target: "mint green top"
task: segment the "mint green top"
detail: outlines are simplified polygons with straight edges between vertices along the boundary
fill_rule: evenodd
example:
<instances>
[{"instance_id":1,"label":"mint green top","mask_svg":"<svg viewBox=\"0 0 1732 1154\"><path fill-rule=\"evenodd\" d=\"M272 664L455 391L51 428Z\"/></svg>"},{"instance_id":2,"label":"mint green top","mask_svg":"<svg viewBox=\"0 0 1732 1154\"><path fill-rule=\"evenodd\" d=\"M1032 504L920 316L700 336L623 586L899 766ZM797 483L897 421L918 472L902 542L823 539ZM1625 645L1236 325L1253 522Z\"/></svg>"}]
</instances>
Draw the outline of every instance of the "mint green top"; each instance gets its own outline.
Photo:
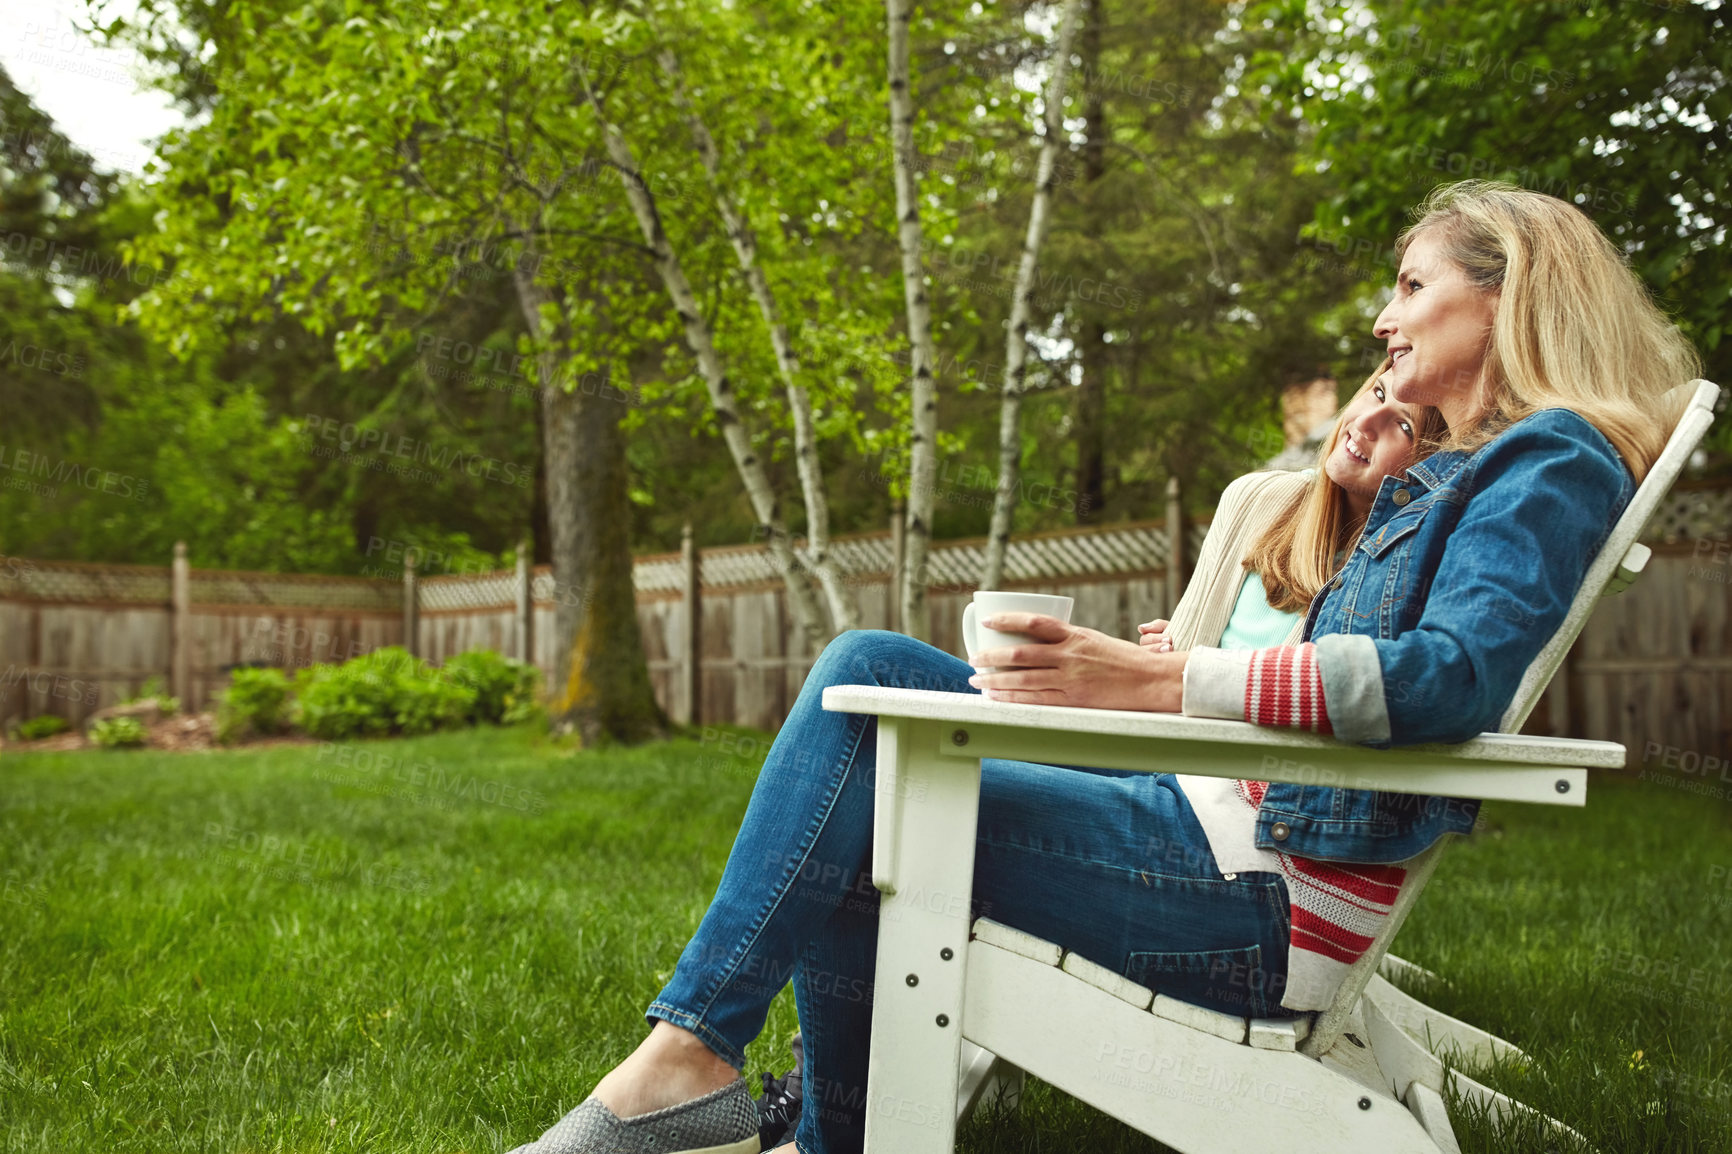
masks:
<instances>
[{"instance_id":1,"label":"mint green top","mask_svg":"<svg viewBox=\"0 0 1732 1154\"><path fill-rule=\"evenodd\" d=\"M1216 647L1226 650L1264 648L1282 645L1291 633L1299 613L1275 610L1269 606L1260 575L1247 570L1227 625Z\"/></svg>"}]
</instances>

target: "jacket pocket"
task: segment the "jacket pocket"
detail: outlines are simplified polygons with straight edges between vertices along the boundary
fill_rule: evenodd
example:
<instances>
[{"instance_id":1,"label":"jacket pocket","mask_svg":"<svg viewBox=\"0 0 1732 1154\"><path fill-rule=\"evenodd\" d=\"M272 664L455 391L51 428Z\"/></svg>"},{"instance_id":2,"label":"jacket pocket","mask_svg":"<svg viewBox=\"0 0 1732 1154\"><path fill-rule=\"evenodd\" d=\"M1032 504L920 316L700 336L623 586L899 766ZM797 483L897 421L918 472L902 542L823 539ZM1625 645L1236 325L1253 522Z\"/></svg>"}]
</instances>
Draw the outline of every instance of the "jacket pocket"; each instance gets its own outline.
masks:
<instances>
[{"instance_id":1,"label":"jacket pocket","mask_svg":"<svg viewBox=\"0 0 1732 1154\"><path fill-rule=\"evenodd\" d=\"M1381 559L1401 542L1414 534L1419 529L1432 505L1428 502L1413 514L1394 518L1384 523L1375 533L1363 534L1358 543L1358 549L1374 559Z\"/></svg>"}]
</instances>

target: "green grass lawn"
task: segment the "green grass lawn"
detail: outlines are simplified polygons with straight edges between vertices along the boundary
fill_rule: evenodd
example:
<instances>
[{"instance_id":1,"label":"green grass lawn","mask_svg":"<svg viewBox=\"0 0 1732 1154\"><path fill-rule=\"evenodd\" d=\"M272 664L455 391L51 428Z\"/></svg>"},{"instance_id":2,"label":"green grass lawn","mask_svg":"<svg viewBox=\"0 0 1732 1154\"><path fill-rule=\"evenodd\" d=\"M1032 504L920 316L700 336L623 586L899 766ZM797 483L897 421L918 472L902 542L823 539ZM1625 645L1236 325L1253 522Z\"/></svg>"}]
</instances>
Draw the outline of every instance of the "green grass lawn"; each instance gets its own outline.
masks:
<instances>
[{"instance_id":1,"label":"green grass lawn","mask_svg":"<svg viewBox=\"0 0 1732 1154\"><path fill-rule=\"evenodd\" d=\"M715 888L756 768L689 739L636 750L571 754L523 730L485 730L324 750L312 745L192 756L148 753L8 754L0 761L0 1151L497 1151L530 1139L572 1105L643 1035L641 1011L669 972ZM1429 1000L1526 1048L1536 1068L1492 1070L1484 1079L1574 1125L1605 1151L1732 1151L1732 805L1629 780L1596 780L1586 812L1491 806L1485 829L1448 856L1396 950L1453 982ZM965 1151L1155 1151L1159 1146L1032 1081L1020 1116L976 1119L961 1137ZM749 1068L782 1071L795 1024L791 994L782 992ZM1457 1125L1466 1150L1544 1150L1536 1137L1495 1140L1465 1117Z\"/></svg>"}]
</instances>

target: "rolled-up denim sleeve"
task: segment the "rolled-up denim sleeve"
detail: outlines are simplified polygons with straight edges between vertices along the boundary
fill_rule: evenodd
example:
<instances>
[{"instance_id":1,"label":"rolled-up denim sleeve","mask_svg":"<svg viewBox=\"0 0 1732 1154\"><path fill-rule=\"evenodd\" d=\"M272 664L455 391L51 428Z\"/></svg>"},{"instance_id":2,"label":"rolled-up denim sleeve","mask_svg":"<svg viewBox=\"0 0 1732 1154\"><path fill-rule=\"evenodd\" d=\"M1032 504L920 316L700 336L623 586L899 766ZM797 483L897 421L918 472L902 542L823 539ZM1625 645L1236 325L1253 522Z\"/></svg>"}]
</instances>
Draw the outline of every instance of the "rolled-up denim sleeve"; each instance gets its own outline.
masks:
<instances>
[{"instance_id":1,"label":"rolled-up denim sleeve","mask_svg":"<svg viewBox=\"0 0 1732 1154\"><path fill-rule=\"evenodd\" d=\"M1633 490L1631 477L1609 442L1580 416L1557 409L1523 420L1481 451L1467 502L1426 585L1426 602L1415 627L1389 639L1357 635L1314 636L1328 711L1338 738L1365 744L1455 743L1497 727L1526 669L1562 623L1587 573Z\"/></svg>"},{"instance_id":2,"label":"rolled-up denim sleeve","mask_svg":"<svg viewBox=\"0 0 1732 1154\"><path fill-rule=\"evenodd\" d=\"M1322 678L1324 699L1333 731L1338 738L1355 743L1381 745L1390 742L1390 720L1385 695L1380 653L1374 640L1368 636L1345 634L1326 634L1315 639L1317 665Z\"/></svg>"}]
</instances>

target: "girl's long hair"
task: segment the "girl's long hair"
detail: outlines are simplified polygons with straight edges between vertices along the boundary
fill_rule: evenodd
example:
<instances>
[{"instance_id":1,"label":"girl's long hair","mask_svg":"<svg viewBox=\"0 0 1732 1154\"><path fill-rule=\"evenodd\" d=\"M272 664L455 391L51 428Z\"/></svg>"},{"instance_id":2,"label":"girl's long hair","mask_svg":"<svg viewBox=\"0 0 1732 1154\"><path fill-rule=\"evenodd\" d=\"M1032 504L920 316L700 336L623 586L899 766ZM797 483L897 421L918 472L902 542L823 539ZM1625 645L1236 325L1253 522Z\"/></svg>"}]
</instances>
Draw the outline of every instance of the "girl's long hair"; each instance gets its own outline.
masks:
<instances>
[{"instance_id":1,"label":"girl's long hair","mask_svg":"<svg viewBox=\"0 0 1732 1154\"><path fill-rule=\"evenodd\" d=\"M1342 435L1347 405L1342 407L1320 449L1314 478L1270 524L1248 554L1243 567L1261 574L1269 606L1282 612L1302 612L1338 569L1337 556L1354 543L1363 521L1349 513L1343 490L1327 476L1325 464ZM1448 431L1435 407L1419 407L1415 423L1415 452L1404 468L1436 448ZM1388 357L1355 392L1354 399L1369 389L1392 366Z\"/></svg>"},{"instance_id":2,"label":"girl's long hair","mask_svg":"<svg viewBox=\"0 0 1732 1154\"><path fill-rule=\"evenodd\" d=\"M1488 407L1474 424L1451 431L1448 448L1473 448L1496 436L1504 427L1542 408L1566 408L1578 413L1609 439L1639 483L1662 450L1685 403L1682 394L1666 395L1702 372L1697 351L1657 306L1617 249L1579 209L1556 198L1500 182L1471 180L1437 187L1416 210L1417 219L1396 242L1398 260L1418 236L1435 237L1444 256L1464 270L1472 285L1499 294L1482 379Z\"/></svg>"}]
</instances>

